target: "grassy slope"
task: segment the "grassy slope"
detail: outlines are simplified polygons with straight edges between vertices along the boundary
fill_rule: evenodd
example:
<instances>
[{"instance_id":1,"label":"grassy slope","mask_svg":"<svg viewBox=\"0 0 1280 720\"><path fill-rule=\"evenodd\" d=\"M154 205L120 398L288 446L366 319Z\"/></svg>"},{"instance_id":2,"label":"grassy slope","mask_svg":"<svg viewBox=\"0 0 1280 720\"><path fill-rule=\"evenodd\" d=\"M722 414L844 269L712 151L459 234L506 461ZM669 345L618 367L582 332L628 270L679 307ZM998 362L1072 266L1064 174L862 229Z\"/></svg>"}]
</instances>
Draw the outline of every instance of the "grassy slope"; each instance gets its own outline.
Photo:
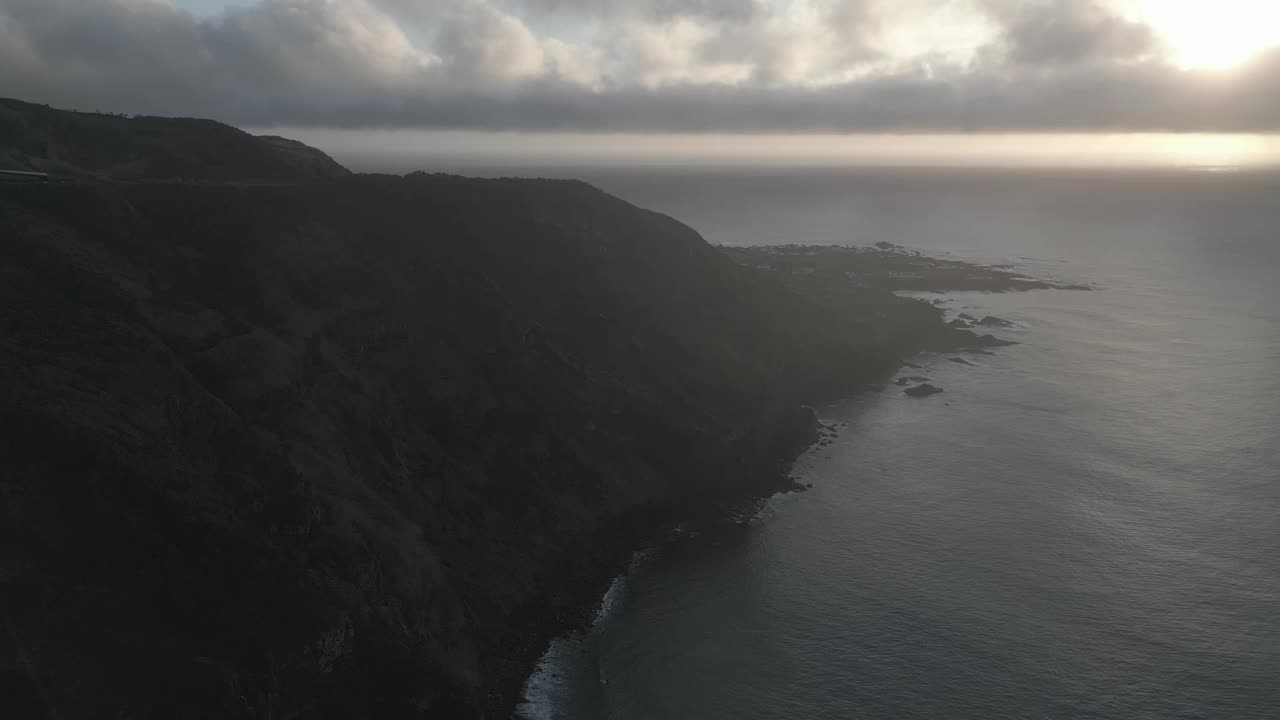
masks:
<instances>
[{"instance_id":1,"label":"grassy slope","mask_svg":"<svg viewBox=\"0 0 1280 720\"><path fill-rule=\"evenodd\" d=\"M131 117L60 110L0 97L0 168L42 171L69 177L100 177L126 180L149 179L178 179L206 181L250 180L255 181L299 181L338 178L349 173L325 154L303 144L272 137L260 138L211 120L177 118Z\"/></svg>"}]
</instances>

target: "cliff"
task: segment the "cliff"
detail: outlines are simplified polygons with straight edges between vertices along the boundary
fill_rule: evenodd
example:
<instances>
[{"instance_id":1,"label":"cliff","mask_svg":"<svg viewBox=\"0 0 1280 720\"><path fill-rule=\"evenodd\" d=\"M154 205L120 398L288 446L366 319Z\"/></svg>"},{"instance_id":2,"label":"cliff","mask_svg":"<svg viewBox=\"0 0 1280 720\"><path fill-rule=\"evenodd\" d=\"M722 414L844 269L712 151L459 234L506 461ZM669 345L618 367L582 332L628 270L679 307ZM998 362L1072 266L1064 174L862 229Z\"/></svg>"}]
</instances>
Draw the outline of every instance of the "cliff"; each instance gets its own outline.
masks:
<instances>
[{"instance_id":1,"label":"cliff","mask_svg":"<svg viewBox=\"0 0 1280 720\"><path fill-rule=\"evenodd\" d=\"M843 394L880 380L911 352L984 341L942 324L939 309L873 287L850 290L842 272L757 271L758 257L738 252L736 263L685 226L576 182L352 175L320 151L283 138L254 136L212 121L76 113L0 99L0 166L52 172L66 183L0 186L0 693L11 716L26 718L317 718L502 717L513 709L521 681L551 635L581 620L629 555L673 523L718 515L729 505L785 489L787 462L814 439L814 420L803 401Z\"/></svg>"},{"instance_id":2,"label":"cliff","mask_svg":"<svg viewBox=\"0 0 1280 720\"><path fill-rule=\"evenodd\" d=\"M813 421L802 400L847 391L880 377L940 327L936 312L922 303L902 304L891 343L851 333L841 318L726 258L687 227L576 182L363 176L319 185L257 186L97 183L7 187L0 191L0 493L0 618L0 682L37 717L462 717L508 713L523 676L551 633L577 620L632 551L665 524L783 488L786 462L813 439Z\"/></svg>"}]
</instances>

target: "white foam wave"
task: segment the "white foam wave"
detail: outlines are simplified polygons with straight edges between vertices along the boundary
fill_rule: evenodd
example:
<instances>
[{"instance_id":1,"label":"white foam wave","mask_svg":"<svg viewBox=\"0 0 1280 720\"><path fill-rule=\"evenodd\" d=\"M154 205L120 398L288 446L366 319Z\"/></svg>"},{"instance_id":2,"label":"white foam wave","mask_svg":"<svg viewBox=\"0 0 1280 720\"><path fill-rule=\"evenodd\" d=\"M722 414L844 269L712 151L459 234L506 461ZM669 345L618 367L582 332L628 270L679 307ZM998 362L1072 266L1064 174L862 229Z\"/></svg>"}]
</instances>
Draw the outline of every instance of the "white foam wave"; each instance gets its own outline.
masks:
<instances>
[{"instance_id":1,"label":"white foam wave","mask_svg":"<svg viewBox=\"0 0 1280 720\"><path fill-rule=\"evenodd\" d=\"M523 698L516 711L518 720L561 720L566 717L565 708L572 695L571 683L575 670L580 670L593 640L593 635L615 612L625 592L628 576L636 571L650 555L650 551L639 551L632 555L627 572L614 578L601 600L590 628L585 631L574 631L553 639L523 687ZM602 684L605 678L597 678Z\"/></svg>"},{"instance_id":2,"label":"white foam wave","mask_svg":"<svg viewBox=\"0 0 1280 720\"><path fill-rule=\"evenodd\" d=\"M585 639L581 633L572 633L554 639L526 682L523 691L523 698L516 711L516 717L520 720L559 720L569 692L567 677L574 661L583 652Z\"/></svg>"},{"instance_id":3,"label":"white foam wave","mask_svg":"<svg viewBox=\"0 0 1280 720\"><path fill-rule=\"evenodd\" d=\"M625 575L620 575L615 577L610 586L602 598L596 615L592 624L593 629L608 619L614 610L622 593L627 576ZM634 556L631 562L635 563Z\"/></svg>"}]
</instances>

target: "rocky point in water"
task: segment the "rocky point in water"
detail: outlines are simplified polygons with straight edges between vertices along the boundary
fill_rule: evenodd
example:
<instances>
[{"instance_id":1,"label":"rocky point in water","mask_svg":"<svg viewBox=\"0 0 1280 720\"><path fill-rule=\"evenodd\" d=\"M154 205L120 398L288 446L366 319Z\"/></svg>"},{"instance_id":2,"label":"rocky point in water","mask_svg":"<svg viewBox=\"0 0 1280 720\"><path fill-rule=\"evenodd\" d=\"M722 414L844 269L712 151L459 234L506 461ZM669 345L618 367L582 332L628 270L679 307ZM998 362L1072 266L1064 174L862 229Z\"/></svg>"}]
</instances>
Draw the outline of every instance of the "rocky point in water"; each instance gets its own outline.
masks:
<instances>
[{"instance_id":1,"label":"rocky point in water","mask_svg":"<svg viewBox=\"0 0 1280 720\"><path fill-rule=\"evenodd\" d=\"M1008 328L1015 327L1015 323L992 315L988 315L976 322L976 325L995 328Z\"/></svg>"},{"instance_id":2,"label":"rocky point in water","mask_svg":"<svg viewBox=\"0 0 1280 720\"><path fill-rule=\"evenodd\" d=\"M823 286L829 291L846 292L851 289L929 292L964 291L1004 292L1043 289L1089 290L1088 286L1025 277L1006 267L991 267L955 260L934 258L890 244L881 242L872 248L851 246L816 246L794 245L759 247L724 247L724 251L739 262L775 275L784 282ZM959 319L970 321L974 318L962 314Z\"/></svg>"}]
</instances>

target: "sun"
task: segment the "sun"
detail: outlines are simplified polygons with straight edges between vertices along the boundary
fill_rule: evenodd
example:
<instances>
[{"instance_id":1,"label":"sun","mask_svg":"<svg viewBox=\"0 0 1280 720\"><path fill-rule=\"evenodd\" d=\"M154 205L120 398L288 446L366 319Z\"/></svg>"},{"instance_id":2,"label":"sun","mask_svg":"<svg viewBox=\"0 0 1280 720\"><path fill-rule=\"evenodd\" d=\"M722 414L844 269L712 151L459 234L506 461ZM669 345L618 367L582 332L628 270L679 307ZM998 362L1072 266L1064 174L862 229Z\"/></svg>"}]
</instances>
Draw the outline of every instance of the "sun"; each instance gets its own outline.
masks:
<instances>
[{"instance_id":1,"label":"sun","mask_svg":"<svg viewBox=\"0 0 1280 720\"><path fill-rule=\"evenodd\" d=\"M1138 0L1138 14L1171 46L1175 61L1184 69L1228 69L1242 64L1268 48L1280 44L1280 0Z\"/></svg>"}]
</instances>

